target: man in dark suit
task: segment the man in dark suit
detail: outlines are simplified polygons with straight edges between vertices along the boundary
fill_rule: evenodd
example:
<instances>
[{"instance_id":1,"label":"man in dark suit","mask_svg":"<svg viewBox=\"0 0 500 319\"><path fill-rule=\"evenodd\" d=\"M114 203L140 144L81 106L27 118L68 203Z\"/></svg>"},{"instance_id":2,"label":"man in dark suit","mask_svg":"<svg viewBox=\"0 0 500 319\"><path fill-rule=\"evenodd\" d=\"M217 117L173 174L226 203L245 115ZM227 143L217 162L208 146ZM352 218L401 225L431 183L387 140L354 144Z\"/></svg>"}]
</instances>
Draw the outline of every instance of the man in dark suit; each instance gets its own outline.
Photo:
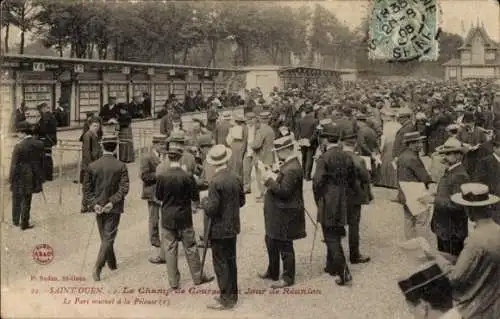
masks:
<instances>
[{"instance_id":1,"label":"man in dark suit","mask_svg":"<svg viewBox=\"0 0 500 319\"><path fill-rule=\"evenodd\" d=\"M314 116L314 110L312 105L307 105L304 110L305 116L298 121L297 131L295 135L301 147L302 159L304 175L305 180L311 180L311 175L313 163L313 159L314 153L317 147L316 139L315 134L317 125L318 127L318 122Z\"/></svg>"},{"instance_id":2,"label":"man in dark suit","mask_svg":"<svg viewBox=\"0 0 500 319\"><path fill-rule=\"evenodd\" d=\"M44 176L46 181L53 181L53 168L52 149L57 143L57 121L55 117L52 113L47 103L42 103L39 108L41 115L38 128L38 135L40 140L44 143L45 151L45 155L43 165Z\"/></svg>"},{"instance_id":3,"label":"man in dark suit","mask_svg":"<svg viewBox=\"0 0 500 319\"><path fill-rule=\"evenodd\" d=\"M15 110L12 115L12 131L15 132L17 131L17 125L22 122L26 121L25 107L25 103L26 102L22 101L19 107L15 109Z\"/></svg>"},{"instance_id":4,"label":"man in dark suit","mask_svg":"<svg viewBox=\"0 0 500 319\"><path fill-rule=\"evenodd\" d=\"M264 217L266 233L265 240L269 263L266 272L258 276L263 279L270 279L276 281L280 278L280 255L283 262L283 275L281 281L272 285L271 288L281 288L293 285L295 281L295 253L292 241L306 237L305 224L305 214L303 194L303 171L298 159L294 154L294 141L290 135L274 140L274 145L277 156L282 161L277 176L270 169L264 170L263 176L267 190L264 202Z\"/></svg>"},{"instance_id":5,"label":"man in dark suit","mask_svg":"<svg viewBox=\"0 0 500 319\"><path fill-rule=\"evenodd\" d=\"M236 240L237 236L240 232L240 208L245 205L245 196L242 181L228 168L227 163L231 155L231 150L223 145L216 145L209 152L206 159L208 164L215 166L215 174L209 184L208 197L203 198L201 204L206 215L210 218L209 237L211 244L213 263L215 273L216 273L220 294L216 304L207 307L220 310L232 308L236 305L238 298L237 269L236 254Z\"/></svg>"},{"instance_id":6,"label":"man in dark suit","mask_svg":"<svg viewBox=\"0 0 500 319\"><path fill-rule=\"evenodd\" d=\"M500 132L497 131L492 141L493 147L493 153L485 157L481 160L475 163L475 171L472 177L473 181L481 183L487 185L491 193L497 196L500 196L500 178L498 177L500 173ZM497 204L492 207L492 217L496 223L500 224L500 204Z\"/></svg>"},{"instance_id":7,"label":"man in dark suit","mask_svg":"<svg viewBox=\"0 0 500 319\"><path fill-rule=\"evenodd\" d=\"M347 223L349 195L349 190L355 188L355 166L352 157L341 149L340 142L341 130L333 123L324 126L321 132L322 144L326 144L325 152L318 158L316 165L316 169L313 179L313 192L315 201L318 208L318 222L321 224L325 242L327 247L327 262L326 271L335 276L340 276L335 282L341 286L345 285L352 280L341 243L341 238L346 235L345 226Z\"/></svg>"},{"instance_id":8,"label":"man in dark suit","mask_svg":"<svg viewBox=\"0 0 500 319\"><path fill-rule=\"evenodd\" d=\"M18 123L17 128L18 134L21 139L15 146L12 153L9 177L10 188L12 192L12 220L14 226L20 226L21 230L29 229L33 227L29 222L32 196L33 194L42 192L42 186L44 179L42 168L44 153L44 143L32 137L32 126L25 121Z\"/></svg>"},{"instance_id":9,"label":"man in dark suit","mask_svg":"<svg viewBox=\"0 0 500 319\"><path fill-rule=\"evenodd\" d=\"M193 207L199 208L199 190L193 175L185 171L181 166L180 160L183 154L183 148L176 145L170 145L168 151L168 156L170 167L164 172L158 175L157 178L155 194L157 199L162 202L161 208L162 240L162 244L165 255L169 284L172 289L179 289L180 274L177 265L178 259L178 242L182 242L193 281L197 285L212 281L214 277L207 277L203 275L192 219Z\"/></svg>"},{"instance_id":10,"label":"man in dark suit","mask_svg":"<svg viewBox=\"0 0 500 319\"><path fill-rule=\"evenodd\" d=\"M154 135L152 138L152 147L151 152L144 155L141 159L140 172L140 176L143 183L142 198L147 201L149 214L148 222L149 236L151 245L154 247L160 248L161 246L159 227L160 219L160 207L161 203L155 198L156 170L162 159L165 148L166 136L164 135ZM159 253L156 257L149 258L149 262L157 264L165 264L165 259L161 249Z\"/></svg>"},{"instance_id":11,"label":"man in dark suit","mask_svg":"<svg viewBox=\"0 0 500 319\"><path fill-rule=\"evenodd\" d=\"M111 270L117 270L117 264L113 246L117 234L120 217L124 210L124 200L129 191L129 179L127 165L114 157L117 144L116 136L103 136L101 143L103 148L103 156L90 164L84 178L84 188L86 191L86 201L96 214L96 219L101 241L100 247L96 262L92 274L94 281L100 281L100 277L102 269L106 263Z\"/></svg>"},{"instance_id":12,"label":"man in dark suit","mask_svg":"<svg viewBox=\"0 0 500 319\"><path fill-rule=\"evenodd\" d=\"M417 182L424 183L427 187L433 182L422 161L419 155L423 148L423 140L425 140L425 136L421 136L420 132L414 131L416 132L409 132L404 134L403 141L406 145L406 147L397 160L397 172L398 182ZM404 212L404 218L405 222L404 226L405 236L407 240L412 239L417 237L416 222L417 224L417 217L412 214L406 204L406 199L400 187L399 186L398 200L403 204Z\"/></svg>"},{"instance_id":13,"label":"man in dark suit","mask_svg":"<svg viewBox=\"0 0 500 319\"><path fill-rule=\"evenodd\" d=\"M359 233L359 229L362 205L366 205L370 203L373 198L371 191L370 178L370 174L367 168L365 161L353 151L356 147L357 136L354 134L350 136L343 136L342 143L344 153L345 152L351 156L355 167L355 179L354 188L348 188L348 213L347 217L348 229L348 237L350 256L350 260L352 264L366 263L370 261L370 257L362 255L359 248L360 238Z\"/></svg>"},{"instance_id":14,"label":"man in dark suit","mask_svg":"<svg viewBox=\"0 0 500 319\"><path fill-rule=\"evenodd\" d=\"M102 118L103 123L106 123L113 118L117 120L119 116L119 112L118 108L116 104L116 97L114 96L109 96L108 99L108 103L104 105L101 109L99 113L99 117Z\"/></svg>"},{"instance_id":15,"label":"man in dark suit","mask_svg":"<svg viewBox=\"0 0 500 319\"><path fill-rule=\"evenodd\" d=\"M471 112L466 112L463 117L463 124L461 128L458 133L457 138L462 142L466 144L470 147L468 152L464 156L463 160L463 164L467 172L470 176L474 175L474 171L476 170L476 166L477 162L481 160L485 152L480 146L487 142L487 138L485 130L475 124L475 115Z\"/></svg>"},{"instance_id":16,"label":"man in dark suit","mask_svg":"<svg viewBox=\"0 0 500 319\"><path fill-rule=\"evenodd\" d=\"M416 122L415 117L410 109L404 108L399 110L397 117L398 120L402 126L401 127L396 134L393 145L392 157L396 163L401 153L406 149L406 145L404 142L404 134L407 133L417 131Z\"/></svg>"},{"instance_id":17,"label":"man in dark suit","mask_svg":"<svg viewBox=\"0 0 500 319\"><path fill-rule=\"evenodd\" d=\"M93 162L102 156L102 149L99 143L98 133L100 129L100 118L94 117L89 120L89 128L82 137L82 158L80 176L80 183L82 183L82 187L84 186L83 181L89 164ZM81 212L83 213L93 209L91 207L87 207L86 200L85 196L82 196L82 203ZM81 194L85 194L85 190L83 189Z\"/></svg>"},{"instance_id":18,"label":"man in dark suit","mask_svg":"<svg viewBox=\"0 0 500 319\"><path fill-rule=\"evenodd\" d=\"M379 138L377 133L367 122L367 117L363 114L359 114L357 117L358 122L357 123L358 130L357 131L357 142L355 151L361 156L369 157L371 161L370 163L371 167L371 175L372 181L376 176L376 156L380 155L380 151Z\"/></svg>"},{"instance_id":19,"label":"man in dark suit","mask_svg":"<svg viewBox=\"0 0 500 319\"><path fill-rule=\"evenodd\" d=\"M268 166L272 166L274 162L273 145L275 138L275 134L273 129L268 124L270 117L270 112L261 112L259 115L259 120L255 126L255 135L251 147L254 152L253 163L256 164L259 160ZM257 188L256 201L262 203L265 190L262 177L262 172L259 166L255 165L254 164Z\"/></svg>"},{"instance_id":20,"label":"man in dark suit","mask_svg":"<svg viewBox=\"0 0 500 319\"><path fill-rule=\"evenodd\" d=\"M437 238L437 242L438 250L452 255L458 257L463 249L465 239L468 235L468 217L464 206L459 205L451 201L451 195L460 193L460 185L470 182L470 178L461 162L465 149L461 142L455 139L450 139L443 144L435 149L438 153L444 155L444 161L448 166L438 184L434 204L434 210L431 222L431 229Z\"/></svg>"},{"instance_id":21,"label":"man in dark suit","mask_svg":"<svg viewBox=\"0 0 500 319\"><path fill-rule=\"evenodd\" d=\"M214 136L216 145L217 144L222 144L227 146L227 143L226 139L230 129L232 127L231 120L232 116L230 111L225 111L222 113L222 117L221 121L216 124Z\"/></svg>"}]
</instances>

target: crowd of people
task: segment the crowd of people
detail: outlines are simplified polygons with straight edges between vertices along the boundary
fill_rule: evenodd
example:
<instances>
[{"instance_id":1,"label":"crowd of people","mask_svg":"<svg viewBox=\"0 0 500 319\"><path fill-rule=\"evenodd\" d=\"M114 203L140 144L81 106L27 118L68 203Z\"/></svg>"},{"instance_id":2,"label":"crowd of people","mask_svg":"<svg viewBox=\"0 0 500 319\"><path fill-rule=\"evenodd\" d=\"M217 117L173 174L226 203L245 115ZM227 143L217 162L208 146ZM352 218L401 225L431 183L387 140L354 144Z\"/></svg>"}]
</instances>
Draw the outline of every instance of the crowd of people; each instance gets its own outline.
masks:
<instances>
[{"instance_id":1,"label":"crowd of people","mask_svg":"<svg viewBox=\"0 0 500 319\"><path fill-rule=\"evenodd\" d=\"M339 87L296 87L281 91L276 87L267 98L258 88L247 92L246 99L233 96L235 104L244 106L244 115L237 115L220 107L233 98L216 97L206 104L207 122L195 118L192 129L185 132L176 102L168 103L161 117L160 134L153 136L152 152L141 157L140 167L144 198L149 211L149 234L151 245L158 248L157 254L149 259L154 264L166 264L169 284L172 289L178 289L180 276L177 266L177 242L182 242L194 283L200 285L215 279L203 272L204 256L210 248L220 293L212 309L228 309L234 307L238 301L236 238L240 231L239 209L245 205L247 194L253 193L257 201L263 203L266 245L269 261L267 269L257 275L262 279L275 281L271 286L277 289L294 285L296 269L293 241L306 237L305 226L307 217L322 230L327 252L325 268L339 286L349 286L353 279L342 244L342 237L348 236L350 264L370 262L370 257L360 253L360 227L361 207L373 201L372 186L395 188L403 208L405 240L419 239L417 225L431 215L430 227L437 239L437 249L424 245L427 254L439 263L438 272L434 266L426 269L433 277L422 271L399 284L406 297L413 305L424 304L453 318L498 318L500 314L500 184L496 176L500 170L500 101L494 95L498 89L490 80L464 83L440 82L420 80L403 82L359 81ZM93 273L94 280L100 280L105 263L112 270L117 268L113 245L129 184L126 162L134 162L132 139L130 110L116 104L112 97L97 116L89 117L87 129L82 136L84 165L82 171L83 193L82 212L95 212L102 243ZM24 139L14 149L18 161L12 163L11 183L36 162L44 147L29 138L29 127L23 121L18 127ZM415 210L403 186L411 183L421 184L428 191L416 200L423 206L432 207L432 214ZM304 208L303 185L311 181L318 218L312 218ZM196 238L192 215L195 211L204 214L203 236ZM117 138L101 131L104 124L113 124L125 146L120 145L116 159ZM25 209L13 209L14 224L27 224ZM449 286L449 294L441 298L429 292L442 290ZM476 229L469 234L469 220L475 223ZM430 158L433 165L424 165L424 157ZM443 254L456 263L443 262ZM201 257L197 246L204 249ZM280 276L280 256L283 264ZM431 318L428 311L423 318Z\"/></svg>"}]
</instances>

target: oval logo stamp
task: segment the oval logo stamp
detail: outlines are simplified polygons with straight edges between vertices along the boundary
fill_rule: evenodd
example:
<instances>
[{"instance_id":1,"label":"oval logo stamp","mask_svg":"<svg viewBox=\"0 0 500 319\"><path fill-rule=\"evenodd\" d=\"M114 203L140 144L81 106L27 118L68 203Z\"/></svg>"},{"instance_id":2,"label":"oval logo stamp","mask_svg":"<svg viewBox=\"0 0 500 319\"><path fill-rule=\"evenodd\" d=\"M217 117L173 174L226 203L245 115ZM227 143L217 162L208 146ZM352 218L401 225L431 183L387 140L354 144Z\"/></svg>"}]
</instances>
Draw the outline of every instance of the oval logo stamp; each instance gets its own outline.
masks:
<instances>
[{"instance_id":1,"label":"oval logo stamp","mask_svg":"<svg viewBox=\"0 0 500 319\"><path fill-rule=\"evenodd\" d=\"M384 60L394 62L403 62L416 60L423 61L433 61L437 60L439 53L439 47L437 38L439 34L438 18L439 10L436 0L375 0L373 3L369 26L369 56L371 59Z\"/></svg>"},{"instance_id":2,"label":"oval logo stamp","mask_svg":"<svg viewBox=\"0 0 500 319\"><path fill-rule=\"evenodd\" d=\"M32 252L32 256L35 261L39 264L44 265L46 265L52 262L54 258L54 251L52 247L50 245L46 244L40 244L36 245Z\"/></svg>"}]
</instances>

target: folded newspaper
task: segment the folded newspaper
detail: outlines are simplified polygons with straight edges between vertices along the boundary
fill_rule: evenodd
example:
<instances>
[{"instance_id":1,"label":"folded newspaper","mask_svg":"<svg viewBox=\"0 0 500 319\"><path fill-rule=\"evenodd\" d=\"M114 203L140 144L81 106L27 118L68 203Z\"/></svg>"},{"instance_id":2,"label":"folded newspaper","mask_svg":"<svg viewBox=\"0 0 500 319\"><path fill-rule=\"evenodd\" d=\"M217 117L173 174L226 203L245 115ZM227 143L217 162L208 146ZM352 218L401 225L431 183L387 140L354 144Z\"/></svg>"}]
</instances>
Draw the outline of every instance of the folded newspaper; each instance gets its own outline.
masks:
<instances>
[{"instance_id":1,"label":"folded newspaper","mask_svg":"<svg viewBox=\"0 0 500 319\"><path fill-rule=\"evenodd\" d=\"M406 182L400 181L399 183L401 190L405 196L406 204L412 215L415 216L428 212L429 208L428 203L422 203L419 199L430 196L430 195L424 183L418 182Z\"/></svg>"}]
</instances>

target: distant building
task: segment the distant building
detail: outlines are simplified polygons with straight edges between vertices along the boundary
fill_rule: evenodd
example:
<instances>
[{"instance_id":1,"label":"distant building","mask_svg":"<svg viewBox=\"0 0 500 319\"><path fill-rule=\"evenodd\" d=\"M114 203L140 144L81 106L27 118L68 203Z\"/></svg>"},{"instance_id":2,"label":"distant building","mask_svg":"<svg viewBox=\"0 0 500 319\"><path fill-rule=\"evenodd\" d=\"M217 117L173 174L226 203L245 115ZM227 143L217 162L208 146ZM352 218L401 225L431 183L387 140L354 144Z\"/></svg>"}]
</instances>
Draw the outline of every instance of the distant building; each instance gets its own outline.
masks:
<instances>
[{"instance_id":1,"label":"distant building","mask_svg":"<svg viewBox=\"0 0 500 319\"><path fill-rule=\"evenodd\" d=\"M500 45L490 38L483 26L476 25L469 30L462 46L458 49L459 57L451 60L443 64L445 68L445 79L461 81L470 79L487 78L500 78Z\"/></svg>"}]
</instances>

